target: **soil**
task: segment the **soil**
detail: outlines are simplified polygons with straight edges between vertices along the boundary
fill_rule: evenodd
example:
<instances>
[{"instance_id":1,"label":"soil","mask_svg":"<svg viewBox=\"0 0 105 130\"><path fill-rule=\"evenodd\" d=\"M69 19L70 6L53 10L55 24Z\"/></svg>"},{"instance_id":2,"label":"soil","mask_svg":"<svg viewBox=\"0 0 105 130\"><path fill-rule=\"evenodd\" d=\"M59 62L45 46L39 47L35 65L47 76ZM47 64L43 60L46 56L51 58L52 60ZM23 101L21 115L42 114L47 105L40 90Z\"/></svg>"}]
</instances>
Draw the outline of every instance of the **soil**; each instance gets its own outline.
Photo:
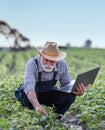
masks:
<instances>
[{"instance_id":1,"label":"soil","mask_svg":"<svg viewBox=\"0 0 105 130\"><path fill-rule=\"evenodd\" d=\"M83 129L82 126L82 125L79 118L75 116L71 116L69 117L63 118L62 117L61 122L68 124L66 125L70 125L70 127L76 130L85 130L87 129Z\"/></svg>"},{"instance_id":2,"label":"soil","mask_svg":"<svg viewBox=\"0 0 105 130\"><path fill-rule=\"evenodd\" d=\"M71 117L65 117L61 119L61 122L65 123L71 127L69 128L73 128L73 130L88 130L86 127L86 122L82 123L80 121L79 117L73 116L69 116ZM105 130L105 119L104 119L102 120L101 121L101 130Z\"/></svg>"}]
</instances>

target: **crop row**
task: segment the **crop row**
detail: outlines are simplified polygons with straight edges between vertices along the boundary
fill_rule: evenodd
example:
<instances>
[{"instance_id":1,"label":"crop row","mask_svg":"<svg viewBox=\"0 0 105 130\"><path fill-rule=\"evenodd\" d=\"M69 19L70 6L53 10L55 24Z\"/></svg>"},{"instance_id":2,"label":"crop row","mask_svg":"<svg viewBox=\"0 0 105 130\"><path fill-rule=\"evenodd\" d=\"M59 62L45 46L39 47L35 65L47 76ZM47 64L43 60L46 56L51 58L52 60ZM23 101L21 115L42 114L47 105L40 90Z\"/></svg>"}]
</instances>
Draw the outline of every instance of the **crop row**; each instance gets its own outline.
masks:
<instances>
[{"instance_id":1,"label":"crop row","mask_svg":"<svg viewBox=\"0 0 105 130\"><path fill-rule=\"evenodd\" d=\"M31 111L27 109L22 107L21 105L16 99L14 95L14 92L19 85L23 82L25 64L29 58L33 57L38 54L36 50L35 49L31 49L23 52L0 52L0 129L19 130L27 129L34 130L66 130L71 129L71 127L61 123L56 118L57 115L52 112L54 111L50 108L47 108L49 113L48 117L42 115L34 111ZM76 79L77 74L85 71L94 67L101 66L101 69L94 83L91 88L89 88L83 96L79 97L77 97L75 103L73 104L65 115L65 117L68 116L74 115L80 118L80 122L82 123L84 129L93 130L105 129L104 122L103 124L105 117L105 85L104 81L105 73L105 64L104 66L105 60L104 62L105 56L105 50L103 49L88 49L76 48L72 48L70 49L62 50L67 52L67 56L65 59L68 65L68 68L72 79Z\"/></svg>"}]
</instances>

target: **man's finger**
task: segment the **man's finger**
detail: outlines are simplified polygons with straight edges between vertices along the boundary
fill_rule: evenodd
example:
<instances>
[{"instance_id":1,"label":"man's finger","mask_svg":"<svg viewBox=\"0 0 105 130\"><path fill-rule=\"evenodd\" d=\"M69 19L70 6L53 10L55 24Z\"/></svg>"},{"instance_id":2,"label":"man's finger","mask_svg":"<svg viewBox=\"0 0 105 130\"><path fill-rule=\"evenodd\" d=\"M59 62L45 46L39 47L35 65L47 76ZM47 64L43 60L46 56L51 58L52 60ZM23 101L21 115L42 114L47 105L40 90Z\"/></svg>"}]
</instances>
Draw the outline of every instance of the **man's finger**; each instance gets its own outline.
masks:
<instances>
[{"instance_id":1,"label":"man's finger","mask_svg":"<svg viewBox=\"0 0 105 130\"><path fill-rule=\"evenodd\" d=\"M43 110L39 112L43 114L43 115L47 115L49 114L45 111Z\"/></svg>"},{"instance_id":2,"label":"man's finger","mask_svg":"<svg viewBox=\"0 0 105 130\"><path fill-rule=\"evenodd\" d=\"M38 109L35 111L39 111L41 114L48 115L48 114L43 107L42 109Z\"/></svg>"}]
</instances>

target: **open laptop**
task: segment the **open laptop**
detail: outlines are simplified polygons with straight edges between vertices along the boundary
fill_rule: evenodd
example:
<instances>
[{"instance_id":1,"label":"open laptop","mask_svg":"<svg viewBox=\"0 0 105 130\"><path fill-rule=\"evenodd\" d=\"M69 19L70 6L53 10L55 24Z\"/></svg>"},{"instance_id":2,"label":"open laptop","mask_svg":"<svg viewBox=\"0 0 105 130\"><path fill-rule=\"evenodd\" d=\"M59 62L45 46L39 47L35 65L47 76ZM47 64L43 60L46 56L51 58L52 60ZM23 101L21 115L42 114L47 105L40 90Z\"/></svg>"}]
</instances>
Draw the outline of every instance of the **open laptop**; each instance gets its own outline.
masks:
<instances>
[{"instance_id":1,"label":"open laptop","mask_svg":"<svg viewBox=\"0 0 105 130\"><path fill-rule=\"evenodd\" d=\"M100 67L95 67L97 68L94 68L83 73L77 75L77 76L76 80L72 80L70 84L66 86L62 86L58 87L55 86L53 89L53 90L57 90L58 91L70 93L75 91L77 86L81 83L83 83L85 87L86 86L89 84L93 85L91 84L93 84L100 69Z\"/></svg>"}]
</instances>

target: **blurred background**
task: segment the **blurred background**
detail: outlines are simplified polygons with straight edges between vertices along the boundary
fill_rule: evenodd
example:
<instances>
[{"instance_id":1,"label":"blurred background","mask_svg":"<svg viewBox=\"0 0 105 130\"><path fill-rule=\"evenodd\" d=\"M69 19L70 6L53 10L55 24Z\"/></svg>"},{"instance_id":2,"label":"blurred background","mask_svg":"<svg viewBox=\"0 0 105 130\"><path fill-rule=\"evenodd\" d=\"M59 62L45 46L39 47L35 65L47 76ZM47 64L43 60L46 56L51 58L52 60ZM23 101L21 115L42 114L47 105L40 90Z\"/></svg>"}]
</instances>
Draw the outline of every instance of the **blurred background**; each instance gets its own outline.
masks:
<instances>
[{"instance_id":1,"label":"blurred background","mask_svg":"<svg viewBox=\"0 0 105 130\"><path fill-rule=\"evenodd\" d=\"M104 38L105 30L105 14L104 16L105 8L105 1L103 0L90 0L86 1L82 0L55 0L51 1L47 0L26 0L28 1L22 0L8 0L0 0L0 46L1 50L5 48L6 49L18 50L31 47L34 46L42 46L44 45L46 41L53 41L57 42L60 47L77 47L98 48L105 48L105 36Z\"/></svg>"}]
</instances>

